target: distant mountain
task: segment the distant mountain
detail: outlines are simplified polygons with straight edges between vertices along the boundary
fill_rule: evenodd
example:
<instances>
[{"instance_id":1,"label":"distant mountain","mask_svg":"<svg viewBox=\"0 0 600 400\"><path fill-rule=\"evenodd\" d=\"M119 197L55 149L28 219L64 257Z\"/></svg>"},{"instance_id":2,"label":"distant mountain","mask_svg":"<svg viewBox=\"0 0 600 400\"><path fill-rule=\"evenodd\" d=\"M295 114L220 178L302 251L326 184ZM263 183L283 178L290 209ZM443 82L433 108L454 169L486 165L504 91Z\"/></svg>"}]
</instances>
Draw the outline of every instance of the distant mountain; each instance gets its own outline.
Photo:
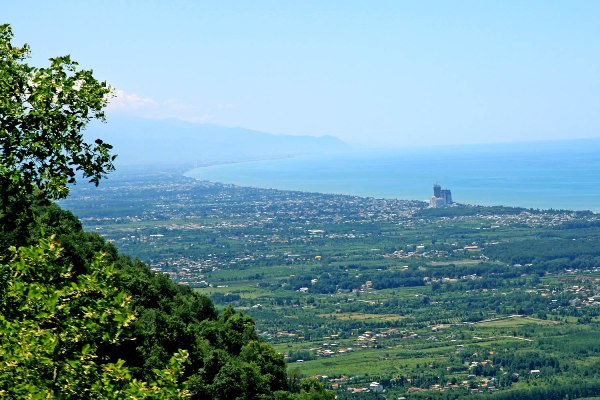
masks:
<instances>
[{"instance_id":1,"label":"distant mountain","mask_svg":"<svg viewBox=\"0 0 600 400\"><path fill-rule=\"evenodd\" d=\"M278 135L241 128L224 127L215 125L193 123L177 120L157 120L134 118L111 118L107 124L94 124L85 131L85 136L89 139L100 138L114 146L114 153L118 155L117 165L172 164L195 164L200 165L223 162L284 157L303 154L334 152L350 149L347 144L332 136L315 137L309 136Z\"/></svg>"}]
</instances>

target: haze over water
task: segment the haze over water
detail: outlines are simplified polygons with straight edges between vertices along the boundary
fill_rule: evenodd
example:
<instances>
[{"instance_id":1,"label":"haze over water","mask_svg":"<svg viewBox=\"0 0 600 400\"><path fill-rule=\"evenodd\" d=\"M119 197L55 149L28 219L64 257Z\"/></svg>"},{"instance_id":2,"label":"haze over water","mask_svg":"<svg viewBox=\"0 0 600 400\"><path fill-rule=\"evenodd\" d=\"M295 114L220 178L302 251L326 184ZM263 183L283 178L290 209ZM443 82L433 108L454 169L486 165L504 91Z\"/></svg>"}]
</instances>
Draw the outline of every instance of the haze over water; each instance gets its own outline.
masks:
<instances>
[{"instance_id":1,"label":"haze over water","mask_svg":"<svg viewBox=\"0 0 600 400\"><path fill-rule=\"evenodd\" d=\"M428 201L432 194L432 185L437 182L452 191L454 201L466 204L519 206L528 208L585 210L600 211L600 140L579 140L563 142L549 142L476 146L462 146L427 148L409 148L393 151L354 152L227 164L199 168L189 171L186 175L197 179L255 187L355 195L380 198L393 198Z\"/></svg>"}]
</instances>

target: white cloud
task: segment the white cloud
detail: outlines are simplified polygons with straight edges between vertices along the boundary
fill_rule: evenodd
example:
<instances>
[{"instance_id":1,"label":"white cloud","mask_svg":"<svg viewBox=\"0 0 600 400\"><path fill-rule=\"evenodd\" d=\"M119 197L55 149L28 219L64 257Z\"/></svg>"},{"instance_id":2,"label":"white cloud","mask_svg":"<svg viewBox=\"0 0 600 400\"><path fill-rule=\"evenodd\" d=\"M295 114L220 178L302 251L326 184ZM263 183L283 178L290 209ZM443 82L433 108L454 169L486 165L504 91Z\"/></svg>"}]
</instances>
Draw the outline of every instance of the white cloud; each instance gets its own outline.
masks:
<instances>
[{"instance_id":1,"label":"white cloud","mask_svg":"<svg viewBox=\"0 0 600 400\"><path fill-rule=\"evenodd\" d=\"M145 108L155 108L160 103L156 100L151 98L138 96L137 94L128 93L122 90L117 89L114 93L114 98L110 101L109 105L109 109L120 110L139 110Z\"/></svg>"},{"instance_id":2,"label":"white cloud","mask_svg":"<svg viewBox=\"0 0 600 400\"><path fill-rule=\"evenodd\" d=\"M123 90L118 89L114 91L114 96L110 101L108 107L109 112L113 112L138 117L159 119L172 118L201 123L210 121L214 119L214 115L206 109L193 105L185 104L175 100L158 100L153 98L140 96L134 93L129 93Z\"/></svg>"}]
</instances>

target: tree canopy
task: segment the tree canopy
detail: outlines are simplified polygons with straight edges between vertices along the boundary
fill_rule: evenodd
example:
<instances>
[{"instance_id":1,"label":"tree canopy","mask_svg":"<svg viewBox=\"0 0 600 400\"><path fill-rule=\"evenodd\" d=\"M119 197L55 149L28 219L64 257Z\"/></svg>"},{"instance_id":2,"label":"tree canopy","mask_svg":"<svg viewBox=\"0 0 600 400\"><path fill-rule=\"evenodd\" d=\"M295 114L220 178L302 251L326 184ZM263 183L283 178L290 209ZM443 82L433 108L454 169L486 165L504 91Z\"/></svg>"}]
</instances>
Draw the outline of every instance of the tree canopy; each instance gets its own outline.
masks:
<instances>
[{"instance_id":1,"label":"tree canopy","mask_svg":"<svg viewBox=\"0 0 600 400\"><path fill-rule=\"evenodd\" d=\"M68 56L50 58L50 66L43 68L33 67L26 62L30 52L28 45L19 47L12 44L13 34L10 25L0 25L0 180L5 208L11 195L12 200L38 189L51 199L65 198L69 193L68 184L75 183L78 173L97 185L102 176L114 169L113 163L115 156L110 154L111 146L99 139L90 144L84 140L82 131L92 119L105 120L104 108L109 100L111 89L106 83L95 79L91 70L78 69L78 64Z\"/></svg>"},{"instance_id":2,"label":"tree canopy","mask_svg":"<svg viewBox=\"0 0 600 400\"><path fill-rule=\"evenodd\" d=\"M154 371L151 383L134 378L122 359L114 361L100 355L97 349L122 343L132 333L128 327L135 318L131 305L131 297L114 286L114 269L99 255L91 261L88 273L78 275L62 256L63 250L56 240L41 239L37 246L13 249L14 256L11 262L0 267L0 395L15 398L179 398L190 396L185 386L177 384L188 353L184 351L177 352L162 368Z\"/></svg>"}]
</instances>

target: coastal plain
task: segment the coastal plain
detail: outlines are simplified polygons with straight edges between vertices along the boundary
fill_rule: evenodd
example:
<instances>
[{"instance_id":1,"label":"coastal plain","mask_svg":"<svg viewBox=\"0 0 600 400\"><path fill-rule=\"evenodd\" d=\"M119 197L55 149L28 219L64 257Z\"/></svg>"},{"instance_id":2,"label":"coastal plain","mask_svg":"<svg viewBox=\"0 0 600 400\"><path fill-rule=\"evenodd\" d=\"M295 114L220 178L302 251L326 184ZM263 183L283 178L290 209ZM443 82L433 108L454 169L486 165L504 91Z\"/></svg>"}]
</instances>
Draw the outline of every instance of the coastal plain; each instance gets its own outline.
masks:
<instances>
[{"instance_id":1,"label":"coastal plain","mask_svg":"<svg viewBox=\"0 0 600 400\"><path fill-rule=\"evenodd\" d=\"M104 236L122 252L146 261L156 272L167 274L176 282L207 294L220 307L231 306L253 317L259 334L285 356L291 376L315 376L336 392L339 398L401 398L461 398L465 396L503 398L550 398L549 394L578 396L600 394L600 346L596 339L600 331L600 215L590 212L462 205L430 210L425 202L251 188L193 180L174 172L123 175L98 188L75 188L71 197L60 204L80 217L86 229Z\"/></svg>"}]
</instances>

